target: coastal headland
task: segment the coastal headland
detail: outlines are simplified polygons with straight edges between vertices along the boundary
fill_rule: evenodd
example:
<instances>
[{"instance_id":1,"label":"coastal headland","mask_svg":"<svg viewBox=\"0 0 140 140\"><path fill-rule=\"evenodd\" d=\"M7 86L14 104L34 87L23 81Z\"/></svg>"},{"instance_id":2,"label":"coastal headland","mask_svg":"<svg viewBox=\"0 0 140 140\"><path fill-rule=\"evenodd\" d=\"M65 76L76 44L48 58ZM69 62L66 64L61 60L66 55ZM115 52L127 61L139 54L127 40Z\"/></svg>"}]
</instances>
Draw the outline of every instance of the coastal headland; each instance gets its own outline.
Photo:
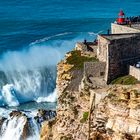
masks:
<instances>
[{"instance_id":1,"label":"coastal headland","mask_svg":"<svg viewBox=\"0 0 140 140\"><path fill-rule=\"evenodd\" d=\"M77 42L75 49L65 55L65 58L58 64L57 69L57 79L58 101L57 115L56 119L47 123L42 129L42 133L45 135L41 135L41 140L112 140L136 140L140 139L140 127L139 123L140 119L140 71L139 67L140 55L140 24L138 23L125 24L111 23L111 33L98 35L97 39L93 42L89 42L85 40L84 42Z\"/></svg>"}]
</instances>

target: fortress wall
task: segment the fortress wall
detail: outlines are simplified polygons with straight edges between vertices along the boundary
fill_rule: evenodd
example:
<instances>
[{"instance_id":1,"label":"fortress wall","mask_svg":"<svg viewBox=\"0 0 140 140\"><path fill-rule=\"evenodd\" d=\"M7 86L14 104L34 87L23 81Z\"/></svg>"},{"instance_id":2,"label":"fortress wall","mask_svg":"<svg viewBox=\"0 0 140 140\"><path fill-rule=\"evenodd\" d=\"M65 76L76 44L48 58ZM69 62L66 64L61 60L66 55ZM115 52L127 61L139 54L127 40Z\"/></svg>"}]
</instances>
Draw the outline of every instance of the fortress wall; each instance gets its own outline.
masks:
<instances>
[{"instance_id":1,"label":"fortress wall","mask_svg":"<svg viewBox=\"0 0 140 140\"><path fill-rule=\"evenodd\" d=\"M106 63L102 62L85 62L84 65L84 73L86 77L91 77L89 76L96 77L103 77L105 73Z\"/></svg>"},{"instance_id":2,"label":"fortress wall","mask_svg":"<svg viewBox=\"0 0 140 140\"><path fill-rule=\"evenodd\" d=\"M140 81L140 68L137 68L133 66L130 66L129 69L129 73L130 75L135 77L136 79Z\"/></svg>"},{"instance_id":3,"label":"fortress wall","mask_svg":"<svg viewBox=\"0 0 140 140\"><path fill-rule=\"evenodd\" d=\"M107 81L109 82L113 80L119 76L129 74L129 65L132 65L139 61L140 61L140 36L132 36L134 37L126 38L125 38L114 40L111 41L108 47L108 76Z\"/></svg>"},{"instance_id":4,"label":"fortress wall","mask_svg":"<svg viewBox=\"0 0 140 140\"><path fill-rule=\"evenodd\" d=\"M107 51L108 45L110 42L106 39L103 37L99 35L98 38L98 42L97 53L97 57L99 60L99 61L103 62L107 62Z\"/></svg>"},{"instance_id":5,"label":"fortress wall","mask_svg":"<svg viewBox=\"0 0 140 140\"><path fill-rule=\"evenodd\" d=\"M106 66L104 78L107 82L108 80L108 68L109 66L108 61L109 63L108 58L108 46L110 43L110 41L109 41L105 38L99 35L98 36L98 40L97 55L97 59L98 57L99 61L104 62L106 62Z\"/></svg>"},{"instance_id":6,"label":"fortress wall","mask_svg":"<svg viewBox=\"0 0 140 140\"><path fill-rule=\"evenodd\" d=\"M127 33L139 33L140 31L140 30L132 28L128 26L120 25L113 23L111 25L111 30L112 34L116 34Z\"/></svg>"}]
</instances>

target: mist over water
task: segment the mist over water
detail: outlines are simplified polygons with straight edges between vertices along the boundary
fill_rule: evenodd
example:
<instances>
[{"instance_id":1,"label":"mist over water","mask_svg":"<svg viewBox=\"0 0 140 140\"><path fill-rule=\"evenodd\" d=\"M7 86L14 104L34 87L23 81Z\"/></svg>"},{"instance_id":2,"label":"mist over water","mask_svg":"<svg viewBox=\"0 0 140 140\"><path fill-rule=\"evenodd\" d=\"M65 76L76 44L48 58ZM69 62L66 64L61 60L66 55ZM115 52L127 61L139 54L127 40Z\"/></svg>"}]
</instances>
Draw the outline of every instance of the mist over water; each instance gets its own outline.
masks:
<instances>
[{"instance_id":1,"label":"mist over water","mask_svg":"<svg viewBox=\"0 0 140 140\"><path fill-rule=\"evenodd\" d=\"M52 36L37 40L29 44L29 47L21 50L15 51L8 51L2 54L1 58L0 59L0 86L1 90L0 99L0 105L17 106L21 104L22 103L31 101L42 102L55 102L57 99L57 90L55 90L56 82L56 67L58 62L64 57L65 53L71 50L75 47L75 43L78 41L83 41L84 36L88 36L89 40L91 38L95 38L96 33L91 33L91 32L86 34L86 35L82 33L78 34L79 35L75 37L70 40L63 40L60 38L69 35L73 34L71 33L64 33ZM49 40L53 38L55 40Z\"/></svg>"}]
</instances>

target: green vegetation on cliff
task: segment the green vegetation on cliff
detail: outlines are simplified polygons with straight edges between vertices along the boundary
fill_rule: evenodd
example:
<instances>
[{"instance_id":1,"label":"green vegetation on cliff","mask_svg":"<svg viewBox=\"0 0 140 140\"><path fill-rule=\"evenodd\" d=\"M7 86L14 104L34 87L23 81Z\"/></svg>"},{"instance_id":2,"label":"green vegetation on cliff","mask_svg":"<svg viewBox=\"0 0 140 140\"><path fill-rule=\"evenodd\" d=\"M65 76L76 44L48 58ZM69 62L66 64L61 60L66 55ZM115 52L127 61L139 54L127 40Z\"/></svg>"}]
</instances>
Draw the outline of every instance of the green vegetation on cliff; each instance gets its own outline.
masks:
<instances>
[{"instance_id":1,"label":"green vegetation on cliff","mask_svg":"<svg viewBox=\"0 0 140 140\"><path fill-rule=\"evenodd\" d=\"M139 83L140 83L137 79L130 75L125 76L119 77L111 82L111 84L116 84L129 85L133 85Z\"/></svg>"},{"instance_id":2,"label":"green vegetation on cliff","mask_svg":"<svg viewBox=\"0 0 140 140\"><path fill-rule=\"evenodd\" d=\"M89 114L89 112L84 112L83 114L83 118L79 121L82 123L86 122L88 118Z\"/></svg>"},{"instance_id":3,"label":"green vegetation on cliff","mask_svg":"<svg viewBox=\"0 0 140 140\"><path fill-rule=\"evenodd\" d=\"M72 68L77 69L82 69L84 66L84 62L88 62L92 61L95 62L93 61L98 61L97 58L93 57L82 56L81 53L81 51L76 50L72 51L71 52L71 56L67 58L67 63L75 66Z\"/></svg>"}]
</instances>

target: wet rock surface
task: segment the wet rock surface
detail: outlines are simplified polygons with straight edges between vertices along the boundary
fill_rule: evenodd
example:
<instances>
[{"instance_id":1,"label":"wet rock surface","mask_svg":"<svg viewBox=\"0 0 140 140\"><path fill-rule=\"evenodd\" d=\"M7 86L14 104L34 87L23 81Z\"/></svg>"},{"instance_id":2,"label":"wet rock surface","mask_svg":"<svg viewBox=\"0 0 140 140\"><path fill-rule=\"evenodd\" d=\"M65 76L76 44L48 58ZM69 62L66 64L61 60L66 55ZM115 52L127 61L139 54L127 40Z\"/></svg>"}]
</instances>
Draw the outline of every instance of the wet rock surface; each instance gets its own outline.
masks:
<instances>
[{"instance_id":1,"label":"wet rock surface","mask_svg":"<svg viewBox=\"0 0 140 140\"><path fill-rule=\"evenodd\" d=\"M37 116L35 116L35 120L39 123L41 124L42 123L45 121L48 121L56 117L56 111L48 110L40 110L42 109L38 110Z\"/></svg>"},{"instance_id":2,"label":"wet rock surface","mask_svg":"<svg viewBox=\"0 0 140 140\"><path fill-rule=\"evenodd\" d=\"M46 110L40 109L35 113L31 114L33 113L29 111L21 111L15 110L11 111L7 117L8 118L1 117L0 120L0 139L8 140L6 139L10 136L7 135L11 135L11 139L16 139L27 140L27 138L35 139L33 138L39 139L39 132L44 126L44 122L48 122L53 120L56 116L56 111L54 110ZM12 130L12 133L9 132Z\"/></svg>"}]
</instances>

